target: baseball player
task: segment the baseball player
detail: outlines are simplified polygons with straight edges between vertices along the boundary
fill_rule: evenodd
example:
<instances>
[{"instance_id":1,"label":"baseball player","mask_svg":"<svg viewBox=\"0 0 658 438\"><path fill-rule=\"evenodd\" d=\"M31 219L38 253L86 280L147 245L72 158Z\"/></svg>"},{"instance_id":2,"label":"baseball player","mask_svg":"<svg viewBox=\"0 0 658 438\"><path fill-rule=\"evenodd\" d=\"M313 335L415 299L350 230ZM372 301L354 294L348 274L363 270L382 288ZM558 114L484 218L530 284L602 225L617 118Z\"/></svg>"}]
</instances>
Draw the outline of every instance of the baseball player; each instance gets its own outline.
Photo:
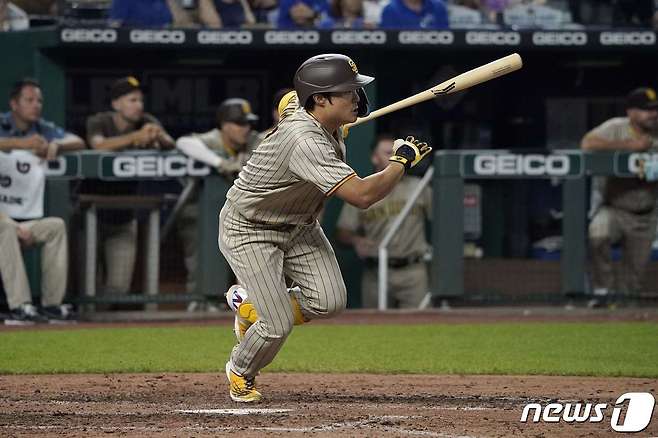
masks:
<instances>
[{"instance_id":1,"label":"baseball player","mask_svg":"<svg viewBox=\"0 0 658 438\"><path fill-rule=\"evenodd\" d=\"M658 183L655 181L653 169L647 169L647 178L628 178L608 177L598 183L601 197L601 204L595 212L589 227L589 235L592 265L592 278L594 299L589 305L597 305L599 298L608 296L616 287L610 257L610 244L621 243L623 246L623 279L617 279L616 291L623 294L636 293L641 290L642 278L649 259L652 245L656 235ZM632 91L627 98L627 117L618 117L610 119L586 134L581 143L581 148L588 151L609 150L658 152L658 99L655 91L650 88L639 88ZM654 163L648 162L647 167Z\"/></svg>"},{"instance_id":2,"label":"baseball player","mask_svg":"<svg viewBox=\"0 0 658 438\"><path fill-rule=\"evenodd\" d=\"M262 398L255 385L255 375L272 361L295 325L317 318L331 317L346 308L346 290L334 252L316 218L327 198L334 195L359 208L367 208L390 193L408 169L422 160L432 150L429 146L412 138L396 140L390 161L384 170L364 178L358 177L353 169L345 163L345 145L339 127L367 114L368 103L363 87L375 78L359 74L356 64L348 57L337 53L313 56L301 65L293 78L298 103L291 99L278 124L256 149L227 194L227 200L220 213L218 244L242 287L231 287L226 297L236 312L237 342L226 365L231 397L236 402L255 402ZM290 291L286 289L285 276L294 281L298 287Z\"/></svg>"},{"instance_id":3,"label":"baseball player","mask_svg":"<svg viewBox=\"0 0 658 438\"><path fill-rule=\"evenodd\" d=\"M362 279L362 307L378 307L378 247L392 224L419 183L419 178L406 175L388 196L364 211L346 203L341 211L337 224L337 239L343 243L353 246L357 254L365 263ZM426 187L409 214L401 224L396 235L390 243L388 264L390 268L388 279L390 303L401 308L418 308L429 289L429 284L427 268L423 258L429 247L425 235L425 223L431 212L431 191ZM380 136L371 156L371 160L377 173L386 167L395 140L392 136L384 134Z\"/></svg>"}]
</instances>

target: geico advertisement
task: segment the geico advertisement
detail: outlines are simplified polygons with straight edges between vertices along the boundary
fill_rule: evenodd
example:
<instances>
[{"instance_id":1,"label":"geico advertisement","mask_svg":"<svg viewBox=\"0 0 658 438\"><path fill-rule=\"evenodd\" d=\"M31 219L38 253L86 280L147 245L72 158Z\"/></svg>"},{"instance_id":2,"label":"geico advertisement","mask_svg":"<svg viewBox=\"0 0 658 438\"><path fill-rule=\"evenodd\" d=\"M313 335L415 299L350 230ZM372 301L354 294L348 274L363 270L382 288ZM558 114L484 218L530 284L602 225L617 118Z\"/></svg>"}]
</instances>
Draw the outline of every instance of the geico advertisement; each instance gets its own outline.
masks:
<instances>
[{"instance_id":1,"label":"geico advertisement","mask_svg":"<svg viewBox=\"0 0 658 438\"><path fill-rule=\"evenodd\" d=\"M638 153L618 152L615 154L614 169L615 175L622 176L632 176L637 175L640 171L641 166L643 162L658 161L658 153L636 152Z\"/></svg>"},{"instance_id":2,"label":"geico advertisement","mask_svg":"<svg viewBox=\"0 0 658 438\"><path fill-rule=\"evenodd\" d=\"M168 156L156 155L125 155L123 156L110 156L102 157L101 161L100 178L105 179L153 178L166 178L190 176L200 177L210 174L210 168L204 164L182 155L172 155Z\"/></svg>"},{"instance_id":3,"label":"geico advertisement","mask_svg":"<svg viewBox=\"0 0 658 438\"><path fill-rule=\"evenodd\" d=\"M582 160L580 154L541 154L485 153L467 154L462 156L462 165L461 172L462 176L497 177L564 177L577 176L582 173Z\"/></svg>"}]
</instances>

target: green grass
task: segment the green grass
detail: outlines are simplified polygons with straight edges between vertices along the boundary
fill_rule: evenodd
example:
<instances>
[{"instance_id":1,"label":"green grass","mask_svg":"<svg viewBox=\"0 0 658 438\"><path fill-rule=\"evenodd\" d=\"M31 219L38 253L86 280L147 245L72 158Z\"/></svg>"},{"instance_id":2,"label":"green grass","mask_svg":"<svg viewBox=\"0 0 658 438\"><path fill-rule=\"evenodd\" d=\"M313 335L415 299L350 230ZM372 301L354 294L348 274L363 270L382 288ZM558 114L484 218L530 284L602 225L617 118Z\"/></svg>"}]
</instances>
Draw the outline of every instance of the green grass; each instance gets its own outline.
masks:
<instances>
[{"instance_id":1,"label":"green grass","mask_svg":"<svg viewBox=\"0 0 658 438\"><path fill-rule=\"evenodd\" d=\"M532 323L528 324L430 325L372 325L352 326L312 325L296 328L280 353L270 366L268 371L326 372L497 374L533 374L658 377L658 324L635 323L575 324ZM100 373L123 372L221 372L234 341L230 327L141 328L25 331L0 331L0 373Z\"/></svg>"}]
</instances>

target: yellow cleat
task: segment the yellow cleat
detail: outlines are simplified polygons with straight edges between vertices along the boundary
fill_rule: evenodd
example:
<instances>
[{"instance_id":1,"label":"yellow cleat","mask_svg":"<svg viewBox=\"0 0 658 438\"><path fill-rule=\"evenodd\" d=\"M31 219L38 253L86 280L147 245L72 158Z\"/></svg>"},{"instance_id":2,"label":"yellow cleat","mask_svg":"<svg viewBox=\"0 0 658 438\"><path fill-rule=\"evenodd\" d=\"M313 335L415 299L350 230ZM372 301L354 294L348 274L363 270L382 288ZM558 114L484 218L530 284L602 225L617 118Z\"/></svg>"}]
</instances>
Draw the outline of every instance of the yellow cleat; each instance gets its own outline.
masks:
<instances>
[{"instance_id":1,"label":"yellow cleat","mask_svg":"<svg viewBox=\"0 0 658 438\"><path fill-rule=\"evenodd\" d=\"M230 362L226 362L226 374L230 387L230 396L232 400L236 402L249 403L257 402L262 399L262 395L255 387L255 378L248 379L238 375L230 368Z\"/></svg>"}]
</instances>

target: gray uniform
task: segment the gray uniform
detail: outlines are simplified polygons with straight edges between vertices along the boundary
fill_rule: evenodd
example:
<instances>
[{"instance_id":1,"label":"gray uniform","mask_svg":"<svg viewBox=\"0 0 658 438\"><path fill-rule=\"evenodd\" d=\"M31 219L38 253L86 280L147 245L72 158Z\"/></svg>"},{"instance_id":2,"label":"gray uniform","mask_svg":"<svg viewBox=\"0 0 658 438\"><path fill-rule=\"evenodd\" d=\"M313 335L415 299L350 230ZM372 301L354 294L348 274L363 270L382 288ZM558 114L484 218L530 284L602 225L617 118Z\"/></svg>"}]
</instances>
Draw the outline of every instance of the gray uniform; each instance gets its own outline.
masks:
<instances>
[{"instance_id":1,"label":"gray uniform","mask_svg":"<svg viewBox=\"0 0 658 438\"><path fill-rule=\"evenodd\" d=\"M190 200L181 210L176 222L177 229L182 242L185 266L188 273L186 287L188 293L196 293L196 276L198 261L198 219L199 215L198 196L198 190L190 196ZM260 137L258 133L252 131L249 136L244 150L236 151L224 146L220 129L215 128L207 132L193 135L222 159L218 169L229 181L233 181L248 159L251 153L260 141ZM208 291L199 291L203 293Z\"/></svg>"},{"instance_id":2,"label":"gray uniform","mask_svg":"<svg viewBox=\"0 0 658 438\"><path fill-rule=\"evenodd\" d=\"M345 163L345 146L342 139L336 139L311 115L301 108L285 116L254 152L227 195L227 200L220 213L219 228L219 246L237 277L240 284L244 286L259 315L259 320L250 327L244 338L233 350L231 360L234 371L248 378L253 377L274 358L292 329L294 319L285 277L295 281L301 290L294 293L305 319L331 316L346 307L346 290L334 252L316 219L326 199L356 172Z\"/></svg>"},{"instance_id":3,"label":"gray uniform","mask_svg":"<svg viewBox=\"0 0 658 438\"><path fill-rule=\"evenodd\" d=\"M643 275L650 256L651 247L656 235L656 222L657 218L656 199L658 195L658 183L645 181L638 178L626 178L608 177L598 183L602 198L602 204L595 213L589 226L589 234L592 264L592 282L594 288L603 288L624 293L636 293L641 290ZM619 117L608 120L591 131L594 136L609 140L622 140L631 139L637 136L626 117ZM622 266L621 275L616 285L610 258L610 245L617 243L622 244ZM653 137L652 152L658 151L658 137Z\"/></svg>"},{"instance_id":4,"label":"gray uniform","mask_svg":"<svg viewBox=\"0 0 658 438\"><path fill-rule=\"evenodd\" d=\"M390 269L388 275L389 296L391 303L397 302L400 308L417 308L429 289L427 268L422 259L429 247L425 237L425 220L431 216L431 190L426 188L409 214L399 227L399 232L393 237L388 248ZM338 220L337 227L354 233L358 233L379 245L395 219L419 183L419 179L408 175L398 183L390 194L367 209L362 210L345 203ZM378 299L378 270L377 253L372 253L365 261L365 267L362 278L362 303L364 307L377 307Z\"/></svg>"}]
</instances>

